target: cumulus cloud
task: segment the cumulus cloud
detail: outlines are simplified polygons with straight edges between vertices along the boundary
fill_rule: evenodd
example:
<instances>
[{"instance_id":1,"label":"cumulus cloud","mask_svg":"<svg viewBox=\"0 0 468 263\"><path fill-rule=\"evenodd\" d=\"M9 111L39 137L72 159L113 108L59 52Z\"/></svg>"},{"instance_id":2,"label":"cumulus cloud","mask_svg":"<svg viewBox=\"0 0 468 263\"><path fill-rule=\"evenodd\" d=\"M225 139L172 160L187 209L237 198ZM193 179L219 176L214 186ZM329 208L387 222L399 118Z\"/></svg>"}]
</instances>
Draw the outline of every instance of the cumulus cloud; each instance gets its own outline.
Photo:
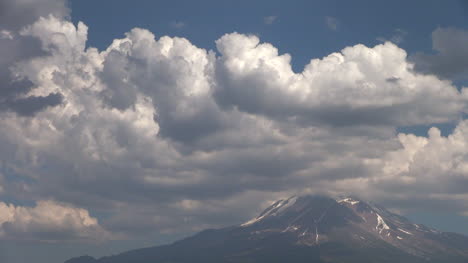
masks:
<instances>
[{"instance_id":1,"label":"cumulus cloud","mask_svg":"<svg viewBox=\"0 0 468 263\"><path fill-rule=\"evenodd\" d=\"M32 236L46 242L52 241L79 240L104 240L110 237L109 233L102 228L98 223L97 219L90 216L88 211L84 209L72 207L67 205L51 201L39 201L35 207L27 207L17 206L0 202L0 239L29 240Z\"/></svg>"},{"instance_id":2,"label":"cumulus cloud","mask_svg":"<svg viewBox=\"0 0 468 263\"><path fill-rule=\"evenodd\" d=\"M428 131L428 137L420 137L410 134L400 134L399 139L403 148L395 152L389 153L389 159L386 163L384 169L389 176L396 176L405 183L408 187L423 188L430 191L434 194L446 193L457 194L464 194L468 183L468 165L468 153L467 149L468 121L463 121L458 124L453 133L446 137L441 136L440 130L434 127Z\"/></svg>"},{"instance_id":3,"label":"cumulus cloud","mask_svg":"<svg viewBox=\"0 0 468 263\"><path fill-rule=\"evenodd\" d=\"M135 100L137 92L151 99L156 110L155 119L159 126L159 134L164 137L169 137L177 141L190 142L200 137L209 135L223 126L223 121L216 104L210 94L213 81L214 54L194 46L187 39L163 37L157 41L151 32L141 29L135 29L128 33L126 38L117 40L108 48L104 66L104 73L109 87L104 93L108 92L112 98L107 99L112 106L122 109L130 106ZM111 104L116 99L121 100L133 100L123 105ZM108 59L113 71L119 70L116 75L106 71ZM120 60L119 63L113 63L114 60ZM112 81L120 81L118 84ZM115 79L124 78L120 80Z\"/></svg>"},{"instance_id":4,"label":"cumulus cloud","mask_svg":"<svg viewBox=\"0 0 468 263\"><path fill-rule=\"evenodd\" d=\"M452 28L437 28L432 34L432 44L435 54L416 53L412 58L415 63L415 69L426 74L434 74L442 78L451 79L465 79L468 72L468 31L462 29Z\"/></svg>"},{"instance_id":5,"label":"cumulus cloud","mask_svg":"<svg viewBox=\"0 0 468 263\"><path fill-rule=\"evenodd\" d=\"M228 34L217 41L217 47L222 55L218 61L217 73L218 85L215 93L218 103L224 106L232 106L249 113L266 115L275 118L291 118L298 119L303 123L313 122L334 125L358 125L362 124L391 125L411 125L444 122L456 119L464 108L465 101L455 87L433 76L422 75L414 73L412 64L407 61L407 53L390 42L370 48L360 45L346 48L339 53L334 53L322 59L313 59L300 74L292 72L290 63L291 57L287 54L280 55L275 47L267 43L261 44L257 37L238 34Z\"/></svg>"},{"instance_id":6,"label":"cumulus cloud","mask_svg":"<svg viewBox=\"0 0 468 263\"><path fill-rule=\"evenodd\" d=\"M372 47L356 45L320 59L313 59L300 74L292 71L289 54L280 55L273 45L261 42L257 37L234 33L223 36L216 41L218 54L193 45L188 39L164 36L159 38L147 30L136 27L102 51L86 46L88 27L83 23L74 24L60 16L46 14L33 23L10 31L12 36L30 39L21 43L34 43L34 55L2 62L19 82L26 81L25 86L10 86L13 91L0 97L5 104L30 99L32 103L9 108L0 113L0 168L9 174L2 178L3 195L24 200L59 200L73 206L52 202L39 202L34 209L3 204L2 209L18 216L5 218L1 228L4 236L44 240L92 238L91 232L107 231L128 235L158 232L185 231L240 222L266 202L280 196L299 192L366 193L375 200L395 200L392 189L409 185L421 191L408 191L400 195L421 197L432 185L416 183L425 180L424 169L416 169L412 161L436 159L436 154L419 148L441 141L435 148L450 147L450 139L466 132L459 127L449 139L431 135L427 138L394 134L398 125L430 124L457 120L465 110L467 93L434 76L415 73L405 51L390 42ZM455 159L460 161L434 170L432 177L447 181L447 186L436 194L451 196L456 177L443 177L449 170L459 175L466 159ZM87 212L109 216L98 224ZM65 231L56 232L48 226L51 221ZM58 217L50 218L46 216L51 209ZM32 49L25 45L18 54ZM9 36L0 41L13 41Z\"/></svg>"},{"instance_id":7,"label":"cumulus cloud","mask_svg":"<svg viewBox=\"0 0 468 263\"><path fill-rule=\"evenodd\" d=\"M37 38L21 32L22 28L34 22L42 16L54 15L55 17L62 18L68 17L70 12L64 0L41 0L37 1L21 0L17 1L9 0L0 1L0 111L12 111L21 115L30 116L49 107L53 107L62 104L62 96L58 93L45 94L38 96L31 94L37 88L32 81L25 77L12 72L12 68L18 63L22 61L28 60L47 55L47 50L42 49Z\"/></svg>"},{"instance_id":8,"label":"cumulus cloud","mask_svg":"<svg viewBox=\"0 0 468 263\"><path fill-rule=\"evenodd\" d=\"M41 49L39 41L33 37L17 35L14 37L10 35L12 37L4 38L0 38L0 97L0 111L12 111L22 115L31 116L40 111L48 107L56 106L62 103L62 97L60 93L51 93L38 96L33 94L37 87L32 81L27 78L16 73L12 72L12 68L18 63L38 57L45 56L46 52Z\"/></svg>"}]
</instances>

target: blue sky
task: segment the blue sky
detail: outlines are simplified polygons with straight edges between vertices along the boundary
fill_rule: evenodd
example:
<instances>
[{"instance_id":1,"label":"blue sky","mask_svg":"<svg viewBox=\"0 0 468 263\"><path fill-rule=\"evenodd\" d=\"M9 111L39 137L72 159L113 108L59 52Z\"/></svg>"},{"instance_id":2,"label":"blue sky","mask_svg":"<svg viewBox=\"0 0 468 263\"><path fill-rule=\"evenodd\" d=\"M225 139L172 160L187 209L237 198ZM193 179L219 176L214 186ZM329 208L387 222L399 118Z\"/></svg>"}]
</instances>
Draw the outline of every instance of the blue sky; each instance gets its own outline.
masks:
<instances>
[{"instance_id":1,"label":"blue sky","mask_svg":"<svg viewBox=\"0 0 468 263\"><path fill-rule=\"evenodd\" d=\"M252 217L274 200L299 193L317 193L331 195L358 195L363 199L380 203L421 223L447 231L467 233L468 141L468 77L468 2L427 0L403 1L277 1L213 1L40 0L0 0L0 64L0 195L0 261L7 263L37 262L58 263L73 256L88 254L102 256L140 247L166 243L207 228L237 224Z\"/></svg>"}]
</instances>

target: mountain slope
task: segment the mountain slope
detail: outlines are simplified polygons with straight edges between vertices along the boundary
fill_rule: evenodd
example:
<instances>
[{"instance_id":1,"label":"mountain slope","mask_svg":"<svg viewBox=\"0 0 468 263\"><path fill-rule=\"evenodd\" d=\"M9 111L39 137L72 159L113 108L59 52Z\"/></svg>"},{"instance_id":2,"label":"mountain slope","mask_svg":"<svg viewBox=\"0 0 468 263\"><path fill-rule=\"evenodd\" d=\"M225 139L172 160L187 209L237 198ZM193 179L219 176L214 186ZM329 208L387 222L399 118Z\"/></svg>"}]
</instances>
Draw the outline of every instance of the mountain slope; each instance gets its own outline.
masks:
<instances>
[{"instance_id":1,"label":"mountain slope","mask_svg":"<svg viewBox=\"0 0 468 263\"><path fill-rule=\"evenodd\" d=\"M433 262L455 263L468 262L468 238L459 234L441 232L418 224L414 224L407 219L378 206L353 198L337 200L322 196L300 196L277 201L255 218L241 225L215 230L206 230L192 237L164 246L135 250L113 256L96 259L89 257L75 258L65 263L141 263L158 262L162 263L233 262L266 262L319 263L396 262L406 263Z\"/></svg>"}]
</instances>

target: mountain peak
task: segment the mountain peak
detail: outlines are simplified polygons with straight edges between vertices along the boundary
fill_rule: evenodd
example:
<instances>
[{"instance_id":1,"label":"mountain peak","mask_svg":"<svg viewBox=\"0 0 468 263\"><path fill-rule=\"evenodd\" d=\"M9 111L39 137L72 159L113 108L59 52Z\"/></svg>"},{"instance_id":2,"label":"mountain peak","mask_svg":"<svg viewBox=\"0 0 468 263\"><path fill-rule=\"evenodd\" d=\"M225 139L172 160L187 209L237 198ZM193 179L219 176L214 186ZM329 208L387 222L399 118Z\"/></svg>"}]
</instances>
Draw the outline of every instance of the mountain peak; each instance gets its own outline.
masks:
<instances>
[{"instance_id":1,"label":"mountain peak","mask_svg":"<svg viewBox=\"0 0 468 263\"><path fill-rule=\"evenodd\" d=\"M411 254L424 255L431 252L434 247L440 247L440 240L445 238L441 232L422 225L414 224L402 216L391 212L381 206L353 197L346 197L335 199L321 195L304 195L300 196L294 196L276 201L258 216L239 226L256 235L256 238L264 237L274 232L288 233L299 244L315 246L329 242L347 242L355 244L366 244L370 242L379 242L399 248Z\"/></svg>"},{"instance_id":2,"label":"mountain peak","mask_svg":"<svg viewBox=\"0 0 468 263\"><path fill-rule=\"evenodd\" d=\"M337 200L338 203L348 203L352 205L360 204L361 200L351 197L345 197L345 198Z\"/></svg>"},{"instance_id":3,"label":"mountain peak","mask_svg":"<svg viewBox=\"0 0 468 263\"><path fill-rule=\"evenodd\" d=\"M367 207L371 207L366 203L356 198L348 197L339 200L323 195L295 195L288 198L277 200L256 217L240 225L244 227L250 226L256 224L262 221L269 220L273 218L278 218L286 215L295 214L304 216L311 213L319 216L313 220L320 221L321 214L323 218L326 211L335 207L340 207L340 205L347 204L353 206L362 203Z\"/></svg>"}]
</instances>

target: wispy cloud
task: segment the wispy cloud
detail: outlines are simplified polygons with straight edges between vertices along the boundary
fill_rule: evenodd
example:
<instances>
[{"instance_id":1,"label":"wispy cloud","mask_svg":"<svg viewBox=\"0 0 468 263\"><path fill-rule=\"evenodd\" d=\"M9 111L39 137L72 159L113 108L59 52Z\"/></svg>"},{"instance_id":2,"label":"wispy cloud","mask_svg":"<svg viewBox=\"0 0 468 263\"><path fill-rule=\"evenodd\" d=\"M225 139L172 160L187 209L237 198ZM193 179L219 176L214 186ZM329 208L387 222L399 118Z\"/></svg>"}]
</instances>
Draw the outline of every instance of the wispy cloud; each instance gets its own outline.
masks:
<instances>
[{"instance_id":1,"label":"wispy cloud","mask_svg":"<svg viewBox=\"0 0 468 263\"><path fill-rule=\"evenodd\" d=\"M325 18L325 22L328 28L334 31L337 31L339 27L340 22L339 21L337 18L329 16L326 16Z\"/></svg>"},{"instance_id":2,"label":"wispy cloud","mask_svg":"<svg viewBox=\"0 0 468 263\"><path fill-rule=\"evenodd\" d=\"M375 39L381 42L385 42L389 41L396 44L400 44L400 43L404 42L405 38L408 33L408 32L402 29L398 28L394 30L393 34L389 37L378 37Z\"/></svg>"},{"instance_id":3,"label":"wispy cloud","mask_svg":"<svg viewBox=\"0 0 468 263\"><path fill-rule=\"evenodd\" d=\"M186 23L185 23L181 21L174 21L170 23L170 26L173 28L177 29L181 29L185 27L186 27Z\"/></svg>"},{"instance_id":4,"label":"wispy cloud","mask_svg":"<svg viewBox=\"0 0 468 263\"><path fill-rule=\"evenodd\" d=\"M264 24L269 25L273 24L277 19L277 16L268 16L263 18Z\"/></svg>"}]
</instances>

